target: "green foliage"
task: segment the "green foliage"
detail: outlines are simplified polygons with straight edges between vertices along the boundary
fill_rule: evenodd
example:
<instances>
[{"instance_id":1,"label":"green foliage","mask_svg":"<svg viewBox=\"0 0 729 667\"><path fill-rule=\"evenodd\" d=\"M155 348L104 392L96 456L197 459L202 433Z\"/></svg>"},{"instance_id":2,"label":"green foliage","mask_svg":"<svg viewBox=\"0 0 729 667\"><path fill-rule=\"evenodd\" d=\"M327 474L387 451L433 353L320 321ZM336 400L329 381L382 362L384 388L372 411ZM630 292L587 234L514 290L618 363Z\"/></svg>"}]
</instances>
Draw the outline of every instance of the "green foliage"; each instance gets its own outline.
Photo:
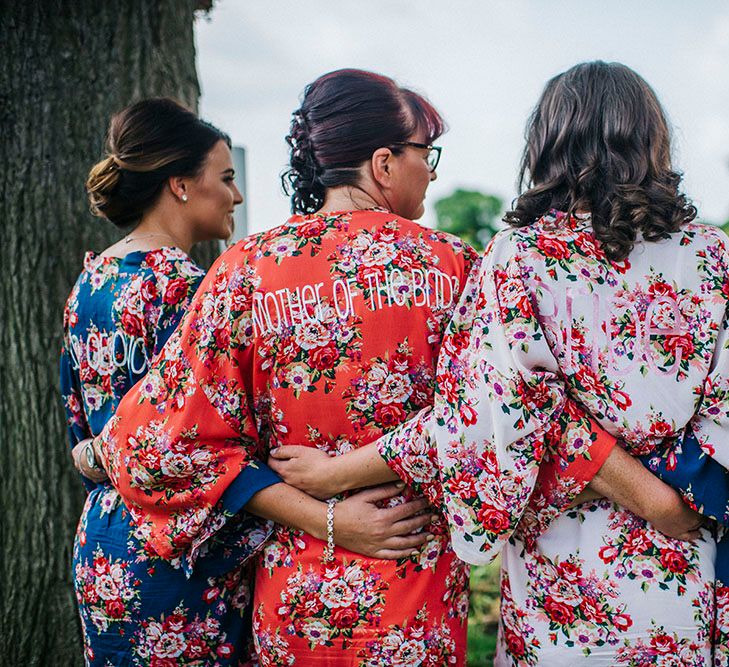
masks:
<instances>
[{"instance_id":1,"label":"green foliage","mask_svg":"<svg viewBox=\"0 0 729 667\"><path fill-rule=\"evenodd\" d=\"M496 642L496 635L498 622L500 597L499 574L500 568L498 560L484 566L473 567L471 571L471 594L468 624L468 664L476 666L492 665Z\"/></svg>"},{"instance_id":2,"label":"green foliage","mask_svg":"<svg viewBox=\"0 0 729 667\"><path fill-rule=\"evenodd\" d=\"M478 250L482 250L489 240L499 230L498 223L503 207L503 202L499 197L476 191L457 189L449 196L439 200L434 204L437 217L437 228L458 236Z\"/></svg>"},{"instance_id":3,"label":"green foliage","mask_svg":"<svg viewBox=\"0 0 729 667\"><path fill-rule=\"evenodd\" d=\"M729 235L729 221L726 221L721 227L722 230Z\"/></svg>"}]
</instances>

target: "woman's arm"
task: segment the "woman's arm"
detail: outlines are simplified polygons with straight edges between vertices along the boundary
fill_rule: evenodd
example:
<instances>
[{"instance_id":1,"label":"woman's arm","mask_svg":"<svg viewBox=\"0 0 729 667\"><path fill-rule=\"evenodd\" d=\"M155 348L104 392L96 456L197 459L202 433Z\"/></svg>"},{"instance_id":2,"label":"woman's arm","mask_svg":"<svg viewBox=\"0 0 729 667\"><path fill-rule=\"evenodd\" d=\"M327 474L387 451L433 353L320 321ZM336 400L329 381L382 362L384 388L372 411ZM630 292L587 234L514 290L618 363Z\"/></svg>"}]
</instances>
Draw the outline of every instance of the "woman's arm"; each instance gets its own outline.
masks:
<instances>
[{"instance_id":1,"label":"woman's arm","mask_svg":"<svg viewBox=\"0 0 729 667\"><path fill-rule=\"evenodd\" d=\"M704 452L690 425L678 439L672 437L654 453L638 458L644 465L662 480L680 492L685 502L705 516L729 526L729 471L705 451Z\"/></svg>"},{"instance_id":2,"label":"woman's arm","mask_svg":"<svg viewBox=\"0 0 729 667\"><path fill-rule=\"evenodd\" d=\"M612 447L605 461L591 480L589 486L561 511L593 498L605 497L619 504L652 523L661 532L677 539L689 540L698 537L698 528L702 522L702 517L682 501L680 494L648 470L619 446ZM286 482L314 497L328 498L350 489L378 484L398 478L380 454L376 442L335 458L309 447L297 446L283 446L272 452L268 463Z\"/></svg>"},{"instance_id":3,"label":"woman's arm","mask_svg":"<svg viewBox=\"0 0 729 667\"><path fill-rule=\"evenodd\" d=\"M377 485L398 480L398 476L380 455L375 441L374 442L341 455L333 456L309 446L286 445L278 447L270 452L268 464L286 483L301 490L315 498L327 499L348 491Z\"/></svg>"},{"instance_id":4,"label":"woman's arm","mask_svg":"<svg viewBox=\"0 0 729 667\"><path fill-rule=\"evenodd\" d=\"M64 409L73 463L78 472L85 478L84 482L90 490L93 485L88 482L98 483L106 480L108 476L101 465L90 466L95 457L92 449L92 457L87 457L87 447L92 441L89 436L91 435L83 407L83 396L79 385L77 364L70 333L70 320L68 303L64 313L64 341L60 358L60 388Z\"/></svg>"},{"instance_id":5,"label":"woman's arm","mask_svg":"<svg viewBox=\"0 0 729 667\"><path fill-rule=\"evenodd\" d=\"M605 497L617 503L650 522L658 530L671 537L683 540L693 540L700 536L699 528L704 524L704 518L685 503L677 491L654 475L637 459L618 446L614 448L591 482L588 488L598 497Z\"/></svg>"},{"instance_id":6,"label":"woman's arm","mask_svg":"<svg viewBox=\"0 0 729 667\"><path fill-rule=\"evenodd\" d=\"M322 505L285 486L267 467L257 461L261 446L252 407L253 400L244 380L252 360L250 341L250 292L236 265L225 265L231 251L220 258L203 282L178 330L151 363L146 377L127 394L95 445L115 487L119 490L136 522L146 526L152 547L163 557L183 556L183 566L191 568L201 546L233 517L253 503L256 514L275 517L281 522L320 533ZM389 532L367 542L363 535L368 526L364 521L357 526L345 520L360 507L355 500L343 502L339 512L346 530L340 531L345 547L349 544L379 552L409 548L422 543L425 538L410 538L410 531L427 523L427 517L410 518L422 508L422 503L410 504L398 512L375 512L376 516L366 515L367 521L390 522ZM265 500L274 504L268 511ZM266 490L275 486L276 492Z\"/></svg>"},{"instance_id":7,"label":"woman's arm","mask_svg":"<svg viewBox=\"0 0 729 667\"><path fill-rule=\"evenodd\" d=\"M393 470L407 481L422 478L425 492L432 501L442 492L457 551L473 563L489 559L515 530L529 538L530 523L541 531L579 496L611 454L616 442L570 400L558 365L549 350L521 278L519 263L507 254L506 264L500 266L491 256L477 275L472 274L445 340L439 365L436 413L423 413L378 441L379 452ZM328 494L349 477L348 484L364 478L371 482L387 474L372 449L358 451L354 466L346 470L346 457L330 462ZM540 507L531 505L540 475L551 466L552 472L568 469L568 483ZM648 489L644 470L636 470L636 476L618 478ZM425 471L437 446L439 475ZM274 455L287 464L297 452L282 450ZM630 503L633 496L618 485L615 496ZM597 485L608 475L614 469L609 465ZM601 489L613 494L609 483Z\"/></svg>"},{"instance_id":8,"label":"woman's arm","mask_svg":"<svg viewBox=\"0 0 729 667\"><path fill-rule=\"evenodd\" d=\"M411 534L431 522L431 513L421 514L429 506L425 499L417 499L391 508L380 508L378 504L400 493L404 484L390 484L359 492L336 504L334 511L334 539L336 544L354 552L375 558L390 559L405 558L429 539L429 533ZM321 540L327 541L326 519L327 505L284 483L278 483L255 494L246 506L246 510L261 517L304 531Z\"/></svg>"}]
</instances>

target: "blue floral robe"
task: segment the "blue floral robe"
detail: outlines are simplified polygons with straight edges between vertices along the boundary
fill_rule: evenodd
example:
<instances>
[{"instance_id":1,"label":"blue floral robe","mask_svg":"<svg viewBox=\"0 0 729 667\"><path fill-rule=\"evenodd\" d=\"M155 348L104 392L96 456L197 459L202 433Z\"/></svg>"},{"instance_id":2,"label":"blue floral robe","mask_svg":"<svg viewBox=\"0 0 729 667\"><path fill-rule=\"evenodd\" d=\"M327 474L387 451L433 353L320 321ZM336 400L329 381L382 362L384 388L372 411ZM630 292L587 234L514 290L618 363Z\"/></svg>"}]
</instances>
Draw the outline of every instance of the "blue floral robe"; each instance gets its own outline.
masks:
<instances>
[{"instance_id":1,"label":"blue floral robe","mask_svg":"<svg viewBox=\"0 0 729 667\"><path fill-rule=\"evenodd\" d=\"M76 535L73 563L76 593L81 615L86 664L91 665L150 665L158 667L185 665L249 665L251 580L246 561L268 537L270 525L241 512L227 528L199 549L196 564L162 559L151 550L143 528L136 527L116 491L108 482L97 484L83 478L88 494ZM189 306L205 272L177 248L163 248L148 252L132 252L122 259L86 254L83 270L69 297L64 314L65 339L61 359L61 387L71 447L85 438L99 434L128 390L145 376L149 360L161 350ZM229 506L241 507L258 491L281 480L263 464L248 466L229 493Z\"/></svg>"}]
</instances>

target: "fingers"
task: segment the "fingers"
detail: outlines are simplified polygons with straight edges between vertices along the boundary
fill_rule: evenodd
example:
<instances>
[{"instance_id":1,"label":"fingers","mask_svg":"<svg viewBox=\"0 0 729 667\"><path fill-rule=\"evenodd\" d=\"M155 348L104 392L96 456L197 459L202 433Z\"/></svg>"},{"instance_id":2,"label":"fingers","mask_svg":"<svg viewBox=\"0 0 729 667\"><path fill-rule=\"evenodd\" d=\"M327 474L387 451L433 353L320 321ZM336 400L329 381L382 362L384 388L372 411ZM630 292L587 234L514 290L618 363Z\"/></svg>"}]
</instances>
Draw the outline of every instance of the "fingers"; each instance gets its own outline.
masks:
<instances>
[{"instance_id":1,"label":"fingers","mask_svg":"<svg viewBox=\"0 0 729 667\"><path fill-rule=\"evenodd\" d=\"M392 535L407 535L430 524L432 520L432 516L429 514L424 514L392 524Z\"/></svg>"},{"instance_id":2,"label":"fingers","mask_svg":"<svg viewBox=\"0 0 729 667\"><path fill-rule=\"evenodd\" d=\"M683 541L694 541L700 538L700 533L696 532L689 532L678 535L669 536L676 540Z\"/></svg>"},{"instance_id":3,"label":"fingers","mask_svg":"<svg viewBox=\"0 0 729 667\"><path fill-rule=\"evenodd\" d=\"M285 460L297 457L299 455L299 451L303 447L296 445L283 445L273 449L269 453L271 457L281 460Z\"/></svg>"},{"instance_id":4,"label":"fingers","mask_svg":"<svg viewBox=\"0 0 729 667\"><path fill-rule=\"evenodd\" d=\"M393 522L402 520L410 517L420 512L429 507L428 499L420 498L418 499L412 500L394 507L385 509L382 511L387 513L387 518Z\"/></svg>"},{"instance_id":5,"label":"fingers","mask_svg":"<svg viewBox=\"0 0 729 667\"><path fill-rule=\"evenodd\" d=\"M358 497L367 502L375 502L385 500L393 497L399 494L405 486L403 482L398 482L396 483L385 484L369 489L367 489L356 494Z\"/></svg>"},{"instance_id":6,"label":"fingers","mask_svg":"<svg viewBox=\"0 0 729 667\"><path fill-rule=\"evenodd\" d=\"M373 554L373 557L384 559L402 559L407 558L417 553L419 548L426 542L432 539L429 533L421 533L423 534L403 537L391 538L386 541L384 546Z\"/></svg>"},{"instance_id":7,"label":"fingers","mask_svg":"<svg viewBox=\"0 0 729 667\"><path fill-rule=\"evenodd\" d=\"M286 462L277 460L269 457L267 462L269 467L277 474L282 478L284 482L291 483L291 480L288 469L286 465Z\"/></svg>"},{"instance_id":8,"label":"fingers","mask_svg":"<svg viewBox=\"0 0 729 667\"><path fill-rule=\"evenodd\" d=\"M388 560L396 560L408 558L412 554L412 550L408 549L402 550L384 549L380 549L371 556L374 558Z\"/></svg>"},{"instance_id":9,"label":"fingers","mask_svg":"<svg viewBox=\"0 0 729 667\"><path fill-rule=\"evenodd\" d=\"M277 473L282 476L285 469L285 465L277 459L270 456L269 457L266 464Z\"/></svg>"},{"instance_id":10,"label":"fingers","mask_svg":"<svg viewBox=\"0 0 729 667\"><path fill-rule=\"evenodd\" d=\"M397 550L403 550L407 549L411 551L420 547L427 542L431 541L433 538L430 533L421 533L416 535L404 535L390 538L383 543L383 548L387 548Z\"/></svg>"},{"instance_id":11,"label":"fingers","mask_svg":"<svg viewBox=\"0 0 729 667\"><path fill-rule=\"evenodd\" d=\"M663 533L669 537L669 538L682 541L694 541L703 537L699 525L690 529L687 529L681 532L672 531Z\"/></svg>"},{"instance_id":12,"label":"fingers","mask_svg":"<svg viewBox=\"0 0 729 667\"><path fill-rule=\"evenodd\" d=\"M701 537L701 531L697 528L695 528L684 532L678 539L686 541L695 541Z\"/></svg>"}]
</instances>

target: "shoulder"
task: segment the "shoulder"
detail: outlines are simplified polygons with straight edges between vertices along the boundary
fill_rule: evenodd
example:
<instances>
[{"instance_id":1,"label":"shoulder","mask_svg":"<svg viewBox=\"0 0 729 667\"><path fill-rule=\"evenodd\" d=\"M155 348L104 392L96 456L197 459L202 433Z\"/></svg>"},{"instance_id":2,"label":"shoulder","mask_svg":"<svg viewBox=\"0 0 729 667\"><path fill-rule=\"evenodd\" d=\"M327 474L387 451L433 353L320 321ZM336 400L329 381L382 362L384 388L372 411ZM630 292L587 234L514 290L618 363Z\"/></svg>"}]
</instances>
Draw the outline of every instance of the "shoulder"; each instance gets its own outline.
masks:
<instances>
[{"instance_id":1,"label":"shoulder","mask_svg":"<svg viewBox=\"0 0 729 667\"><path fill-rule=\"evenodd\" d=\"M536 232L532 226L517 228L508 228L500 231L491 239L484 252L484 263L502 263L507 261L512 258L518 257L520 250L523 246L524 242L534 238Z\"/></svg>"},{"instance_id":2,"label":"shoulder","mask_svg":"<svg viewBox=\"0 0 729 667\"><path fill-rule=\"evenodd\" d=\"M177 248L166 247L146 252L143 256L140 266L141 270L149 277L158 280L165 278L181 278L198 279L205 275L205 270L195 262L183 251Z\"/></svg>"},{"instance_id":3,"label":"shoulder","mask_svg":"<svg viewBox=\"0 0 729 667\"><path fill-rule=\"evenodd\" d=\"M142 299L146 302L158 302L167 306L183 307L195 293L205 275L205 270L192 260L186 253L179 249L166 247L146 252L142 255L138 270L139 277L132 281L134 288L141 290Z\"/></svg>"},{"instance_id":4,"label":"shoulder","mask_svg":"<svg viewBox=\"0 0 729 667\"><path fill-rule=\"evenodd\" d=\"M696 240L711 244L719 245L725 249L729 247L729 238L722 228L715 225L701 222L691 222L683 227L681 231L676 234L680 239L681 245L686 245L696 241Z\"/></svg>"},{"instance_id":5,"label":"shoulder","mask_svg":"<svg viewBox=\"0 0 729 667\"><path fill-rule=\"evenodd\" d=\"M373 221L380 222L383 226L397 231L402 235L408 235L417 237L427 244L435 251L442 255L451 255L455 258L461 259L470 264L478 258L479 253L467 243L453 234L426 226L416 221L411 220L389 213L371 212Z\"/></svg>"},{"instance_id":6,"label":"shoulder","mask_svg":"<svg viewBox=\"0 0 729 667\"><path fill-rule=\"evenodd\" d=\"M456 235L436 229L426 227L418 223L412 222L424 237L435 246L444 248L458 256L463 256L471 260L475 259L479 254L475 249Z\"/></svg>"}]
</instances>

